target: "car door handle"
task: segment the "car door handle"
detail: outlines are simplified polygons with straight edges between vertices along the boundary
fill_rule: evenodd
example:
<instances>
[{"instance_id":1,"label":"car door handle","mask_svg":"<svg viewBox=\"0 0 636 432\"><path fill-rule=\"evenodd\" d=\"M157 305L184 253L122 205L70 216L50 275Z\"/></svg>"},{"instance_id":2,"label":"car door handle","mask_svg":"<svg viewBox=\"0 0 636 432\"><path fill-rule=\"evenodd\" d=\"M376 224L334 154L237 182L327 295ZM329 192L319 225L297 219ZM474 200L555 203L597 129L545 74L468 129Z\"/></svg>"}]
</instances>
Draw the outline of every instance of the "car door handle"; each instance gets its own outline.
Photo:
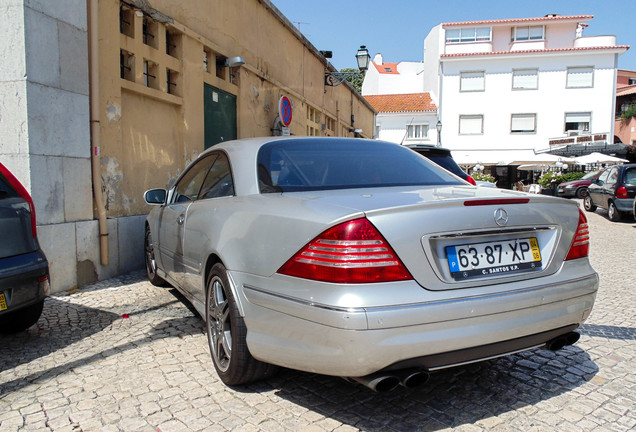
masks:
<instances>
[{"instance_id":1,"label":"car door handle","mask_svg":"<svg viewBox=\"0 0 636 432\"><path fill-rule=\"evenodd\" d=\"M184 215L180 215L177 219L177 224L182 225L184 223L185 219Z\"/></svg>"}]
</instances>

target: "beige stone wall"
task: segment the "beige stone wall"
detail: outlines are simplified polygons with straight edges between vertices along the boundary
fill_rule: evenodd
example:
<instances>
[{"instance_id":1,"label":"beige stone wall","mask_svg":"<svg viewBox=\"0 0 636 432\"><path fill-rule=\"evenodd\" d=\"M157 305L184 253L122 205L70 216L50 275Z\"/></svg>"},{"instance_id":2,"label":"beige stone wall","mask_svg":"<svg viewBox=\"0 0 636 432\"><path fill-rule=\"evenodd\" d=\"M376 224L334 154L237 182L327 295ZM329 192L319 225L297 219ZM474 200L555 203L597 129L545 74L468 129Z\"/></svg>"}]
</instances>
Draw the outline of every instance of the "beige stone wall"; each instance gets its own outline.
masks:
<instances>
[{"instance_id":1,"label":"beige stone wall","mask_svg":"<svg viewBox=\"0 0 636 432\"><path fill-rule=\"evenodd\" d=\"M298 135L354 136L348 131L351 126L363 130L363 136L372 137L374 110L348 86L324 87L325 63L315 50L267 0L192 0L177 2L170 0L152 0L148 2L154 9L139 10L134 7L125 12L125 21L120 28L120 0L99 1L99 30L101 154L102 177L109 218L147 213L148 208L143 202L143 192L148 188L163 187L204 149L203 87L205 83L237 96L237 121L238 137L269 136L278 112L278 101L283 94L292 100L294 112L291 134ZM232 79L227 66L217 75L216 56L220 58L242 56L246 65L233 69ZM148 20L148 31L154 35L144 43L143 21ZM120 78L120 53L125 55L124 63L126 79ZM168 89L167 78L168 69L176 85ZM167 54L166 31L174 45ZM153 78L146 82L145 61ZM204 51L208 58L208 71L204 66Z\"/></svg>"}]
</instances>

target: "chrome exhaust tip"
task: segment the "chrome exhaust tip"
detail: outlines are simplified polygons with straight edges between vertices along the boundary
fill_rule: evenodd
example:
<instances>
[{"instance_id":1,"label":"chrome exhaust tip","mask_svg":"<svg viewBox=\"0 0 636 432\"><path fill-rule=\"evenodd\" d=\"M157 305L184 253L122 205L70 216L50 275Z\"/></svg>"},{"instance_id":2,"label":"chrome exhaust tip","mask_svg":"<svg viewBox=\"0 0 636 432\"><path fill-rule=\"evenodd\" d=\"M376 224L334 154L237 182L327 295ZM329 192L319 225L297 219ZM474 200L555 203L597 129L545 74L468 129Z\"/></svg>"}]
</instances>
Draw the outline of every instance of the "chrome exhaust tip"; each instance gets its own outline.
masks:
<instances>
[{"instance_id":1,"label":"chrome exhaust tip","mask_svg":"<svg viewBox=\"0 0 636 432\"><path fill-rule=\"evenodd\" d=\"M572 345L578 341L580 337L580 334L576 332L570 332L563 335L557 337L547 342L546 343L546 348L552 351L556 351L568 345Z\"/></svg>"},{"instance_id":2,"label":"chrome exhaust tip","mask_svg":"<svg viewBox=\"0 0 636 432\"><path fill-rule=\"evenodd\" d=\"M357 382L364 385L374 391L381 393L392 391L400 385L400 380L397 376L393 375L388 375L384 373L375 373L370 375L361 377L353 377L345 378L346 380Z\"/></svg>"},{"instance_id":3,"label":"chrome exhaust tip","mask_svg":"<svg viewBox=\"0 0 636 432\"><path fill-rule=\"evenodd\" d=\"M429 379L431 375L427 372L422 370L416 369L410 369L408 370L398 371L398 376L400 379L400 385L401 385L407 388L415 388L424 385Z\"/></svg>"}]
</instances>

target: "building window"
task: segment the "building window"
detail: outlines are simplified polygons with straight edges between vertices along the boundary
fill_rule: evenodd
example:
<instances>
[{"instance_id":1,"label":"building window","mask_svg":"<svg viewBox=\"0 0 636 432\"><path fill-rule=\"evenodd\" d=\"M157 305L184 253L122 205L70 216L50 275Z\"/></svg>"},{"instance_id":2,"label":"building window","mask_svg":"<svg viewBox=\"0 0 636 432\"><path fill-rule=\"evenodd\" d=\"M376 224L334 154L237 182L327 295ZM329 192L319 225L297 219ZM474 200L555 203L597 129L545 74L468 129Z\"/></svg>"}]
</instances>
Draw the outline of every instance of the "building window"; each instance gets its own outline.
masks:
<instances>
[{"instance_id":1,"label":"building window","mask_svg":"<svg viewBox=\"0 0 636 432\"><path fill-rule=\"evenodd\" d=\"M144 73L143 71L144 79L144 86L152 88L159 89L158 80L157 76L158 68L157 64L152 62L148 60L144 60L143 65L144 63Z\"/></svg>"},{"instance_id":2,"label":"building window","mask_svg":"<svg viewBox=\"0 0 636 432\"><path fill-rule=\"evenodd\" d=\"M211 58L215 58L216 62L216 76L221 79L225 80L226 78L226 71L227 67L225 63L226 63L226 57L220 56L215 56Z\"/></svg>"},{"instance_id":3,"label":"building window","mask_svg":"<svg viewBox=\"0 0 636 432\"><path fill-rule=\"evenodd\" d=\"M157 49L157 23L147 17L143 17L143 27L142 31L143 39L143 43Z\"/></svg>"},{"instance_id":4,"label":"building window","mask_svg":"<svg viewBox=\"0 0 636 432\"><path fill-rule=\"evenodd\" d=\"M135 81L134 64L134 55L124 50L120 50L120 77L123 79L134 82Z\"/></svg>"},{"instance_id":5,"label":"building window","mask_svg":"<svg viewBox=\"0 0 636 432\"><path fill-rule=\"evenodd\" d=\"M594 67L572 67L567 69L567 75L566 88L589 88L593 87L593 77Z\"/></svg>"},{"instance_id":6,"label":"building window","mask_svg":"<svg viewBox=\"0 0 636 432\"><path fill-rule=\"evenodd\" d=\"M460 72L460 92L466 92L485 91L485 79L484 72L483 71L479 72Z\"/></svg>"},{"instance_id":7,"label":"building window","mask_svg":"<svg viewBox=\"0 0 636 432\"><path fill-rule=\"evenodd\" d=\"M321 113L317 110L310 106L307 106L307 136L317 136L321 135L320 132L322 128L321 124Z\"/></svg>"},{"instance_id":8,"label":"building window","mask_svg":"<svg viewBox=\"0 0 636 432\"><path fill-rule=\"evenodd\" d=\"M429 125L427 124L423 124L419 125L407 125L407 140L424 140L428 139L428 135Z\"/></svg>"},{"instance_id":9,"label":"building window","mask_svg":"<svg viewBox=\"0 0 636 432\"><path fill-rule=\"evenodd\" d=\"M212 70L210 65L214 63L214 55L213 55L211 50L204 47L203 52L203 68L205 72L211 73Z\"/></svg>"},{"instance_id":10,"label":"building window","mask_svg":"<svg viewBox=\"0 0 636 432\"><path fill-rule=\"evenodd\" d=\"M538 69L518 69L513 71L513 83L512 88L516 90L531 90L538 89Z\"/></svg>"},{"instance_id":11,"label":"building window","mask_svg":"<svg viewBox=\"0 0 636 432\"><path fill-rule=\"evenodd\" d=\"M544 33L545 29L544 26L521 26L512 28L512 41L542 40L544 39Z\"/></svg>"},{"instance_id":12,"label":"building window","mask_svg":"<svg viewBox=\"0 0 636 432\"><path fill-rule=\"evenodd\" d=\"M471 27L467 28L454 29L446 30L446 43L458 43L491 41L491 27Z\"/></svg>"},{"instance_id":13,"label":"building window","mask_svg":"<svg viewBox=\"0 0 636 432\"><path fill-rule=\"evenodd\" d=\"M564 130L567 135L576 135L582 133L589 133L590 129L591 117L591 112L582 112L578 113L565 113L565 123Z\"/></svg>"},{"instance_id":14,"label":"building window","mask_svg":"<svg viewBox=\"0 0 636 432\"><path fill-rule=\"evenodd\" d=\"M335 135L336 127L336 120L333 118L326 115L325 116L325 124L324 122L325 130L325 135L329 136L333 136Z\"/></svg>"},{"instance_id":15,"label":"building window","mask_svg":"<svg viewBox=\"0 0 636 432\"><path fill-rule=\"evenodd\" d=\"M166 53L171 56L176 58L180 58L181 44L181 37L180 33L170 29L166 29L166 35L165 33L166 41Z\"/></svg>"},{"instance_id":16,"label":"building window","mask_svg":"<svg viewBox=\"0 0 636 432\"><path fill-rule=\"evenodd\" d=\"M536 133L536 114L511 114L511 133Z\"/></svg>"},{"instance_id":17,"label":"building window","mask_svg":"<svg viewBox=\"0 0 636 432\"><path fill-rule=\"evenodd\" d=\"M120 9L120 14L119 18L120 26L120 33L130 37L134 37L134 14L132 9L121 4Z\"/></svg>"},{"instance_id":18,"label":"building window","mask_svg":"<svg viewBox=\"0 0 636 432\"><path fill-rule=\"evenodd\" d=\"M629 78L628 83L628 85L635 85L636 83L636 78Z\"/></svg>"},{"instance_id":19,"label":"building window","mask_svg":"<svg viewBox=\"0 0 636 432\"><path fill-rule=\"evenodd\" d=\"M175 71L168 68L166 70L166 92L175 95L180 96L180 89L178 85L178 80L179 74Z\"/></svg>"},{"instance_id":20,"label":"building window","mask_svg":"<svg viewBox=\"0 0 636 432\"><path fill-rule=\"evenodd\" d=\"M460 115L459 120L459 135L474 135L483 134L483 115Z\"/></svg>"}]
</instances>

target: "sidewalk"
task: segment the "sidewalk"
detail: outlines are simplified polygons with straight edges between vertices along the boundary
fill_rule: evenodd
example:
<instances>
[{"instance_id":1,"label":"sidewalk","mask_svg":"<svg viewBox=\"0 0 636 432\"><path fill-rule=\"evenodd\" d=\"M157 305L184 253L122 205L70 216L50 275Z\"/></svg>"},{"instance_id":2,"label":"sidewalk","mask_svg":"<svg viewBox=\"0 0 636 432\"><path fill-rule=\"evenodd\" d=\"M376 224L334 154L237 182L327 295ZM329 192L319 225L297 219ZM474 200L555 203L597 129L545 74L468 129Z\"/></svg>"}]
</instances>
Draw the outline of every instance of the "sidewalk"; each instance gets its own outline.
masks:
<instances>
[{"instance_id":1,"label":"sidewalk","mask_svg":"<svg viewBox=\"0 0 636 432\"><path fill-rule=\"evenodd\" d=\"M208 350L203 322L174 290L151 286L140 272L101 282L68 296L47 298L43 316L36 326L18 335L0 337L0 431L105 431L338 431L435 431L440 430L477 431L627 431L636 428L636 266L634 260L636 245L636 223L610 223L605 213L588 214L592 238L591 261L601 277L601 285L593 313L581 331L581 341L556 353L538 350L439 372L423 387L411 390L403 388L382 395L338 378L284 370L270 380L242 388L229 389L218 380Z\"/></svg>"}]
</instances>

